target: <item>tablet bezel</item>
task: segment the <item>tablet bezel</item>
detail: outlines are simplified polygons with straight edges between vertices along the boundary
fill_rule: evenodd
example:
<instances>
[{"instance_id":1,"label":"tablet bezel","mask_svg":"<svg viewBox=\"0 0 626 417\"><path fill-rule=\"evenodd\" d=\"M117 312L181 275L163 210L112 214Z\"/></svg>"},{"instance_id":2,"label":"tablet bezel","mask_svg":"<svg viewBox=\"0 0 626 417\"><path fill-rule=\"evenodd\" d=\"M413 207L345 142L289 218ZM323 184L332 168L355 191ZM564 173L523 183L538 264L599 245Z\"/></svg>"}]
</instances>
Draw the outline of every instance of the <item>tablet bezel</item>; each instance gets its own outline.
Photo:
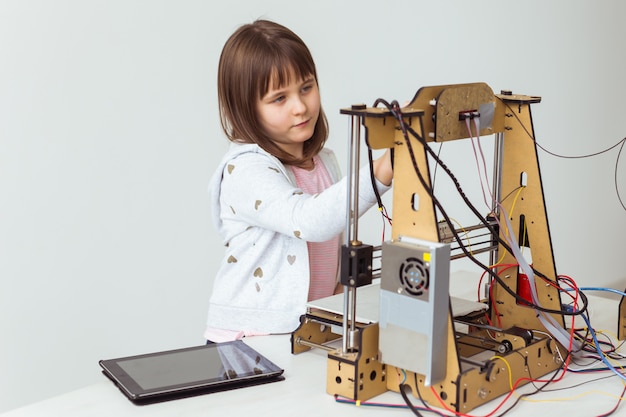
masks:
<instances>
[{"instance_id":1,"label":"tablet bezel","mask_svg":"<svg viewBox=\"0 0 626 417\"><path fill-rule=\"evenodd\" d=\"M242 387L257 384L284 380L283 374L284 370L269 360L254 349L240 340L210 344L192 347L157 352L98 361L103 373L117 385L127 398L136 403L147 403L167 400ZM260 373L249 372L230 379L213 378L170 385L165 385L148 389L142 388L140 384L120 366L120 362L137 360L206 349L216 349L221 346L226 346L237 349L238 353L243 353L252 360L261 359L266 368Z\"/></svg>"}]
</instances>

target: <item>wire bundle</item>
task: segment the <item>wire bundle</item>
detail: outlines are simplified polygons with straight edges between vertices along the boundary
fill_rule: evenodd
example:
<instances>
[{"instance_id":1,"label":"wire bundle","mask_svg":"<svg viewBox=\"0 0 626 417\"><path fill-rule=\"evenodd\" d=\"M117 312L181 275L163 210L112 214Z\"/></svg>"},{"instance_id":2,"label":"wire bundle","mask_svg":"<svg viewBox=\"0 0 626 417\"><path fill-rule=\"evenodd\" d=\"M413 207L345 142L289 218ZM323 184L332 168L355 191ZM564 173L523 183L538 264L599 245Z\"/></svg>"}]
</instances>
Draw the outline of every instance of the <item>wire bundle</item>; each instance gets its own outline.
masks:
<instances>
[{"instance_id":1,"label":"wire bundle","mask_svg":"<svg viewBox=\"0 0 626 417\"><path fill-rule=\"evenodd\" d=\"M547 380L523 378L517 381L510 381L510 391L492 412L483 417L493 417L509 400L514 394L518 397L508 408L498 415L503 416L522 400L540 392L547 392L546 388L550 383L561 380L566 372L612 372L624 381L624 388L614 408L601 416L611 415L617 410L626 392L626 377L623 372L624 366L614 363L626 358L618 352L618 347L607 337L600 341L596 332L591 325L588 313L588 299L583 291L610 291L625 294L615 290L603 288L578 288L571 277L559 275L555 283L539 271L535 270L525 259L518 244L506 214L498 201L491 195L484 156L478 140L474 141L470 120L474 121L477 140L480 132L480 117L464 118L471 141L479 175L485 179L480 182L484 203L489 207L489 201L496 204L503 212L506 224L497 223L504 232L504 239L486 220L466 196L458 181L451 171L418 133L405 123L400 106L397 101L389 103L382 99L377 99L374 106L382 104L388 109L398 123L408 149L414 170L420 182L445 220L450 226L450 230L466 256L484 271L481 282L486 274L517 300L535 309L541 322L549 332L548 336L555 339L568 350L564 358L560 351L562 366ZM435 169L440 166L450 178L465 204L492 234L506 251L514 256L518 263L505 265L499 264L489 266L485 265L467 250L460 237L452 225L452 219L435 195L434 191L418 168L410 136L417 140L437 164ZM449 415L432 408L422 399L416 379L415 384L423 407L417 407L413 405L406 394L406 372L399 370L404 374L399 390L405 402L403 405L353 401L336 397L336 401L364 406L410 408L416 415L421 416L420 412L428 412L443 416ZM539 305L535 283L535 275L567 296L572 300L560 310L547 309ZM519 267L528 277L532 296L531 300L524 299L502 281L499 274L504 269ZM579 369L569 365L577 359L591 359L593 364L603 363L603 367ZM568 332L549 314L557 314L571 317L571 327ZM533 392L517 395L516 389L523 382L530 382L536 387ZM457 416L467 416L448 408L439 397L441 408ZM576 328L574 320L578 317L582 318L587 325L583 328ZM384 218L391 224L390 220L379 198L379 208ZM625 137L617 144L603 152L621 145L617 161L626 142ZM522 186L509 193L508 197L516 192L515 199L519 196ZM493 357L506 363L511 378L510 368L504 357ZM370 164L372 160L371 151L368 144ZM579 353L577 358L572 357L572 353ZM534 141L532 135L527 131L529 138ZM437 399L437 394L433 389L433 393ZM515 208L515 201L510 209ZM622 201L618 190L618 198ZM491 308L496 309L495 303Z\"/></svg>"}]
</instances>

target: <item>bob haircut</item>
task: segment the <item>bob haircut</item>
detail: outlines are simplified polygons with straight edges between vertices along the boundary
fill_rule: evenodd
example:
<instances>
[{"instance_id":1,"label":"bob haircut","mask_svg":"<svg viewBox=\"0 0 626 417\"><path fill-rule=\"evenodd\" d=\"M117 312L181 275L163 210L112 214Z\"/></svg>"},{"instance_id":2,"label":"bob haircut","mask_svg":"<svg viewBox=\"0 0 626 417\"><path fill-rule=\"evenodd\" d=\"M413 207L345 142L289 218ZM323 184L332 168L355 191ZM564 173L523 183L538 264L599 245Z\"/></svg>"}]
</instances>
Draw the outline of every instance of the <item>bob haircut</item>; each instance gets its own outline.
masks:
<instances>
[{"instance_id":1,"label":"bob haircut","mask_svg":"<svg viewBox=\"0 0 626 417\"><path fill-rule=\"evenodd\" d=\"M255 143L284 163L297 166L305 164L323 148L328 136L328 123L321 106L319 116L312 137L303 143L303 158L299 159L277 146L261 127L256 108L258 100L262 99L272 86L282 87L293 81L298 81L313 76L317 82L316 68L309 49L299 37L286 27L267 20L258 20L250 24L243 25L232 34L225 44L220 57L218 72L218 90L219 110L222 129L230 141L242 143Z\"/></svg>"}]
</instances>

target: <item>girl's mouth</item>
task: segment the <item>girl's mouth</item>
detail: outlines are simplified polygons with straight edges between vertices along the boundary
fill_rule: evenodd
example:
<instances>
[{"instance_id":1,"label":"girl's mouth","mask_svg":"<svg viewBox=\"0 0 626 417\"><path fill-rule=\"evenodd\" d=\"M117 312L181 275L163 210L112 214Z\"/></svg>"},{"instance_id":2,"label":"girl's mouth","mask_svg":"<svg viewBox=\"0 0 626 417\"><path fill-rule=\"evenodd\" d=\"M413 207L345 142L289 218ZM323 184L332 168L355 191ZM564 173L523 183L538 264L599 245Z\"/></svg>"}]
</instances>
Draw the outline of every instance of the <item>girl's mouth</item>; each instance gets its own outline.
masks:
<instances>
[{"instance_id":1,"label":"girl's mouth","mask_svg":"<svg viewBox=\"0 0 626 417\"><path fill-rule=\"evenodd\" d=\"M295 125L294 127L299 128L303 127L307 125L309 123L310 119L308 120L306 120L300 123Z\"/></svg>"}]
</instances>

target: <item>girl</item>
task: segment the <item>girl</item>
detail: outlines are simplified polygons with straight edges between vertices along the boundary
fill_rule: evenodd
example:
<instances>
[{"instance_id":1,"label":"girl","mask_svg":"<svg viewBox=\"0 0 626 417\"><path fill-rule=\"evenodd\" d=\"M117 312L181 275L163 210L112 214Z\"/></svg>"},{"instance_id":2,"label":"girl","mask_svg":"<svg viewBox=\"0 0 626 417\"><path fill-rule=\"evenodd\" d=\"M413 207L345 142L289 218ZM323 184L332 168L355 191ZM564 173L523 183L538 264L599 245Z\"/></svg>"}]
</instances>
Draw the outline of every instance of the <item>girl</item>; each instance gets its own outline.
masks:
<instances>
[{"instance_id":1,"label":"girl","mask_svg":"<svg viewBox=\"0 0 626 417\"><path fill-rule=\"evenodd\" d=\"M216 277L209 307L206 339L215 342L233 340L248 335L291 332L297 328L307 300L330 296L336 291L339 260L340 234L344 230L347 199L347 178L341 179L339 166L332 152L324 147L328 132L327 120L321 107L315 66L309 50L300 38L287 28L269 21L259 20L239 28L227 41L221 54L218 71L218 97L222 128L232 144L211 180L210 189L213 219L226 247L226 252ZM359 216L376 202L367 165L360 173ZM374 161L374 173L381 193L390 188L392 173L390 156L386 154Z\"/></svg>"}]
</instances>

